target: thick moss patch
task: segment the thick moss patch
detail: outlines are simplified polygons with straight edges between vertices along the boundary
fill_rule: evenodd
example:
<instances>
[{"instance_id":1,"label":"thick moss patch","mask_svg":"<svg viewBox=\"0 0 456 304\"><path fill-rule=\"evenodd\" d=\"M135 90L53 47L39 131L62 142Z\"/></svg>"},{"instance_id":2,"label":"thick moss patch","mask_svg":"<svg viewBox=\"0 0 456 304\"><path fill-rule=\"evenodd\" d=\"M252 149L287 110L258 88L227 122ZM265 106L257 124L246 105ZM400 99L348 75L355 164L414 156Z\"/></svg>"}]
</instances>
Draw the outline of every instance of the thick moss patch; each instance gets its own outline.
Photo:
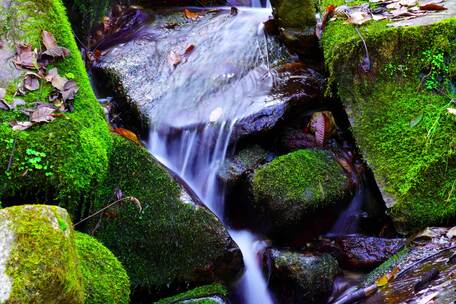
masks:
<instances>
[{"instance_id":1,"label":"thick moss patch","mask_svg":"<svg viewBox=\"0 0 456 304\"><path fill-rule=\"evenodd\" d=\"M5 39L11 45L15 42L31 42L35 48L41 48L41 30L47 30L54 35L59 45L66 47L71 51L71 56L56 64L61 75L72 73L80 89L74 101L74 113L65 113L65 118L60 117L50 123L32 127L28 131L14 132L9 125L10 120L25 118L19 111L0 111L0 183L0 197L12 204L27 201L31 203L42 201L59 204L67 208L74 218L78 218L82 207L80 203L88 200L93 188L103 181L108 167L108 152L111 146L111 137L101 109L92 91L88 77L63 6L60 0L49 0L31 1L22 0L12 2L12 6L2 11L2 15L7 17L7 26L0 28L0 39ZM43 85L42 89L23 98L28 102L45 101L50 89L49 85ZM11 97L19 80L13 80L8 88L7 99ZM35 166L30 159L36 157L40 157L39 166ZM26 151L34 151L32 156Z\"/></svg>"},{"instance_id":2,"label":"thick moss patch","mask_svg":"<svg viewBox=\"0 0 456 304\"><path fill-rule=\"evenodd\" d=\"M112 253L108 249L95 239L85 234L77 232L75 239L76 250L83 279L83 283L85 292L84 304L129 304L130 285L128 276L122 265Z\"/></svg>"},{"instance_id":3,"label":"thick moss patch","mask_svg":"<svg viewBox=\"0 0 456 304\"><path fill-rule=\"evenodd\" d=\"M217 284L213 284L196 288L186 292L168 298L162 299L155 303L160 304L183 303L215 304L221 303L212 298L210 297L217 297L216 299L224 299L227 297L228 293L227 289L223 285Z\"/></svg>"},{"instance_id":4,"label":"thick moss patch","mask_svg":"<svg viewBox=\"0 0 456 304\"><path fill-rule=\"evenodd\" d=\"M298 225L302 217L323 208L333 205L346 194L347 184L347 179L341 168L328 152L320 150L301 150L282 156L278 157L271 162L261 167L255 171L252 183L252 188L254 199L254 205L266 219L271 221L273 226L278 229L285 226Z\"/></svg>"},{"instance_id":5,"label":"thick moss patch","mask_svg":"<svg viewBox=\"0 0 456 304\"><path fill-rule=\"evenodd\" d=\"M110 217L103 217L94 235L114 252L127 270L133 286L147 289L152 292L165 291L171 287L181 287L188 284L207 283L235 278L242 267L242 258L238 249L216 217L203 208L181 202L182 189L161 166L156 163L145 149L119 136L114 136L114 145L110 159L110 168L107 180L100 192L100 197L93 206L93 211L98 210L115 200L113 196L115 189L121 189L125 196L134 196L142 203L142 211L134 204L127 201L112 208L106 214ZM91 229L96 224L98 217L90 227Z\"/></svg>"},{"instance_id":6,"label":"thick moss patch","mask_svg":"<svg viewBox=\"0 0 456 304\"><path fill-rule=\"evenodd\" d=\"M445 110L452 105L451 100L456 96L454 90L456 46L456 18L450 18L433 24L420 26L398 27L387 27L387 21L376 22L372 21L358 28L368 47L371 70L365 74L360 68L360 64L366 55L361 39L352 25L346 24L341 20L330 21L324 33L322 43L331 84L342 100L351 120L353 134L365 159L373 170L388 206L392 206L389 212L399 229L404 232L431 225L445 224L456 216L456 138L454 134L456 127L456 118ZM330 1L324 1L323 6L334 3Z\"/></svg>"},{"instance_id":7,"label":"thick moss patch","mask_svg":"<svg viewBox=\"0 0 456 304\"><path fill-rule=\"evenodd\" d=\"M9 222L9 229L15 234L5 273L13 279L12 291L6 303L83 303L83 289L81 285L81 274L78 267L78 261L74 245L74 238L71 221L66 211L60 208L52 206L27 205L7 208L0 211L0 222Z\"/></svg>"}]
</instances>

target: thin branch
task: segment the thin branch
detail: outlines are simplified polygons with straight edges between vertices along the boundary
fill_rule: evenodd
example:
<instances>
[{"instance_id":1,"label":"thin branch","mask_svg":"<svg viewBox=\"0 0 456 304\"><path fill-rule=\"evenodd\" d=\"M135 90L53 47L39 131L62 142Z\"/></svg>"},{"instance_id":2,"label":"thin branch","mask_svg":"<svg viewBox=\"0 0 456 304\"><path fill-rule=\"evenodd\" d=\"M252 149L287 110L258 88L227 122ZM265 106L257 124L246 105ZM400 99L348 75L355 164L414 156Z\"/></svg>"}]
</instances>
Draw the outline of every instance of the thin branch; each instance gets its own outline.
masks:
<instances>
[{"instance_id":1,"label":"thin branch","mask_svg":"<svg viewBox=\"0 0 456 304\"><path fill-rule=\"evenodd\" d=\"M104 207L96 212L81 220L72 226L74 226L75 227L85 221L86 221L91 218L101 213L107 209L108 209L118 203L125 200L131 200L134 198L129 196L130 197L125 197L118 200Z\"/></svg>"}]
</instances>

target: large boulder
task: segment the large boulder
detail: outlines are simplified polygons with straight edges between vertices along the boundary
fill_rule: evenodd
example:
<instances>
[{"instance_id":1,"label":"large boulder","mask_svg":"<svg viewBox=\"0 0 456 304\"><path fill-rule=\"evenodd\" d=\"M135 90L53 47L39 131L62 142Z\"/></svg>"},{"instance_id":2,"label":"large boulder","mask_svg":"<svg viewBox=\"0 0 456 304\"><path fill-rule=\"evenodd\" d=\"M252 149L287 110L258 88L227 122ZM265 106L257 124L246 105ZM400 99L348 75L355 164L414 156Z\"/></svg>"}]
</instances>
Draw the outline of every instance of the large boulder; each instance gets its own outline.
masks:
<instances>
[{"instance_id":1,"label":"large boulder","mask_svg":"<svg viewBox=\"0 0 456 304\"><path fill-rule=\"evenodd\" d=\"M257 212L266 224L270 231L283 233L303 223L304 218L317 212L334 206L348 194L348 179L341 168L329 152L322 150L300 150L281 156L255 170L252 180L253 205Z\"/></svg>"},{"instance_id":2,"label":"large boulder","mask_svg":"<svg viewBox=\"0 0 456 304\"><path fill-rule=\"evenodd\" d=\"M115 136L108 177L98 194L98 198L93 205L92 212L99 210L123 195L124 201L110 208L101 216L97 216L85 229L93 232L95 236L115 254L125 267L130 277L132 286L136 288L139 293L144 291L154 296L168 293L172 290L184 289L192 286L221 281L229 282L237 278L243 268L243 264L241 252L218 219L203 206L195 204L184 189L169 175L165 169L154 160L146 149L120 136ZM136 199L127 199L132 196Z\"/></svg>"},{"instance_id":3,"label":"large boulder","mask_svg":"<svg viewBox=\"0 0 456 304\"><path fill-rule=\"evenodd\" d=\"M86 234L76 232L75 237L75 247L82 275L82 280L85 293L84 304L126 304L130 303L130 284L128 276L122 265L112 253L96 239Z\"/></svg>"},{"instance_id":4,"label":"large boulder","mask_svg":"<svg viewBox=\"0 0 456 304\"><path fill-rule=\"evenodd\" d=\"M394 22L388 20L367 22L357 28L340 19L328 23L322 37L322 45L329 74L330 87L337 91L346 109L351 122L353 134L364 158L372 170L397 228L404 233L427 226L446 223L456 216L456 194L455 190L456 170L456 139L454 135L456 116L448 112L446 108L453 107L451 100L454 95L455 64L456 6L452 0L443 3L448 9L438 13L428 12L426 16L406 21ZM329 4L342 4L344 2L322 1L321 8L322 13Z\"/></svg>"},{"instance_id":5,"label":"large boulder","mask_svg":"<svg viewBox=\"0 0 456 304\"><path fill-rule=\"evenodd\" d=\"M173 130L196 128L214 121L236 121L232 137L235 138L272 129L297 99L309 102L321 97L324 80L321 75L303 64L285 65L281 64L290 60L290 56L278 42L270 38L266 38L258 28L268 17L268 12L253 10L240 10L237 15L230 15L226 9L203 13L198 20L189 21L180 10L169 9L164 11L157 10L146 25L133 35L131 40L121 44L108 38L102 43L108 47L93 69L102 87L107 87L116 93L124 113L129 113L122 118L131 122L139 132L148 132L148 125L169 127ZM268 56L258 56L258 49L251 47L252 43L259 43L259 49L268 51ZM220 45L221 41L236 41L236 45L228 46ZM217 50L212 56L206 56L209 50ZM239 27L243 30L232 30ZM170 24L176 25L170 28Z\"/></svg>"},{"instance_id":6,"label":"large boulder","mask_svg":"<svg viewBox=\"0 0 456 304\"><path fill-rule=\"evenodd\" d=\"M279 300L279 303L325 303L331 292L334 278L338 274L339 270L337 261L329 254L318 255L302 253L284 250L272 249L268 249L265 254L265 258L269 261L269 286Z\"/></svg>"},{"instance_id":7,"label":"large boulder","mask_svg":"<svg viewBox=\"0 0 456 304\"><path fill-rule=\"evenodd\" d=\"M213 284L196 288L186 292L170 297L159 300L156 304L166 304L191 303L198 304L196 303L215 304L224 304L229 303L227 299L228 293L227 289L223 286L219 284Z\"/></svg>"},{"instance_id":8,"label":"large boulder","mask_svg":"<svg viewBox=\"0 0 456 304\"><path fill-rule=\"evenodd\" d=\"M2 69L0 76L0 86L6 89L6 100L11 103L17 86L21 81L25 70L19 70L12 65L11 59L15 49L15 42L31 43L33 48L41 49L41 31L45 30L53 34L59 45L68 48L72 55L55 63L59 74L74 78L79 88L74 101L74 111L47 123L38 124L25 131L13 131L9 123L15 120L23 121L28 118L20 111L36 102L49 102L48 95L52 89L51 84L41 80L41 88L20 97L28 104L10 111L0 110L0 170L0 199L11 205L26 201L32 203L44 200L65 207L76 220L85 207L82 202L87 201L93 191L93 187L102 183L108 166L108 152L112 143L108 127L101 108L92 91L88 77L63 6L60 0L43 0L41 1L0 1L0 8L0 62ZM7 51L9 56L1 55ZM5 66L8 73L3 73Z\"/></svg>"},{"instance_id":9,"label":"large boulder","mask_svg":"<svg viewBox=\"0 0 456 304\"><path fill-rule=\"evenodd\" d=\"M7 208L0 210L0 303L31 303L80 304L84 303L84 292L81 273L79 267L77 254L74 245L74 237L72 225L69 215L65 210L54 206L34 205L27 205Z\"/></svg>"}]
</instances>

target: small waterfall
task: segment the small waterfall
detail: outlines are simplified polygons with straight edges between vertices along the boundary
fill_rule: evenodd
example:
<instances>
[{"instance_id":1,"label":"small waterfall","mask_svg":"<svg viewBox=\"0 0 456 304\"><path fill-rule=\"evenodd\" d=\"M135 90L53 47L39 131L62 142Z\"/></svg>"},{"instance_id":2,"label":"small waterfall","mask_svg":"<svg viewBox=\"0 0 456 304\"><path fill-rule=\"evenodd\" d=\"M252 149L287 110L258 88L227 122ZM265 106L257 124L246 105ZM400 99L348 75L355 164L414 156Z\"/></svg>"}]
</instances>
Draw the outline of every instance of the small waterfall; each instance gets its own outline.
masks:
<instances>
[{"instance_id":1,"label":"small waterfall","mask_svg":"<svg viewBox=\"0 0 456 304\"><path fill-rule=\"evenodd\" d=\"M197 22L170 37L160 38L154 46L155 54L162 52L161 57L150 59L157 64L155 82L147 92L151 102L149 117L152 123L149 140L149 151L163 164L185 181L202 202L224 223L224 208L225 186L218 178L218 172L230 152L237 122L264 105L273 86L274 78L273 66L277 64L281 49L272 39L264 38L263 25L271 13L270 9L241 8L235 17L223 14ZM258 253L265 245L258 236L247 230L235 231L227 227L229 233L239 246L243 254L246 270L238 286L243 302L250 304L259 303L266 304L273 303L259 263ZM169 63L160 58L166 57L166 52L190 44L196 46L190 58L173 68L169 68Z\"/></svg>"}]
</instances>

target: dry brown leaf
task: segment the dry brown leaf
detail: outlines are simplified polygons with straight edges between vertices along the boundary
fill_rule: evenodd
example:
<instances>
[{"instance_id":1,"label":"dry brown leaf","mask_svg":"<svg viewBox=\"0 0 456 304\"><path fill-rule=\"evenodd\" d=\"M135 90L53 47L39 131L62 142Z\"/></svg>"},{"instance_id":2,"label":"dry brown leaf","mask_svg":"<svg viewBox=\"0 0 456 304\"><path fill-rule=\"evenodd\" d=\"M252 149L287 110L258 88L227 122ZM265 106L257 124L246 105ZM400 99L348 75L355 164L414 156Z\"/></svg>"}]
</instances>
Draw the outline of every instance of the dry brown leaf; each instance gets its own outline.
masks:
<instances>
[{"instance_id":1,"label":"dry brown leaf","mask_svg":"<svg viewBox=\"0 0 456 304\"><path fill-rule=\"evenodd\" d=\"M123 137L128 139L140 145L142 145L141 141L139 139L136 134L129 130L122 128L113 128L112 131L122 136Z\"/></svg>"},{"instance_id":2,"label":"dry brown leaf","mask_svg":"<svg viewBox=\"0 0 456 304\"><path fill-rule=\"evenodd\" d=\"M70 80L65 83L62 93L61 91L62 95L63 101L72 100L76 97L75 96L79 89L75 81L74 80Z\"/></svg>"},{"instance_id":3,"label":"dry brown leaf","mask_svg":"<svg viewBox=\"0 0 456 304\"><path fill-rule=\"evenodd\" d=\"M200 17L201 17L202 13L198 12L194 12L187 9L184 9L184 16L188 19L195 21L196 20Z\"/></svg>"},{"instance_id":4,"label":"dry brown leaf","mask_svg":"<svg viewBox=\"0 0 456 304\"><path fill-rule=\"evenodd\" d=\"M34 91L38 89L39 89L40 85L39 80L40 76L39 75L35 73L29 72L30 73L26 73L26 74L23 81L23 86L26 90L30 91Z\"/></svg>"},{"instance_id":5,"label":"dry brown leaf","mask_svg":"<svg viewBox=\"0 0 456 304\"><path fill-rule=\"evenodd\" d=\"M10 126L11 126L13 130L25 130L33 126L33 123L32 123L28 121L12 121L11 123L10 121Z\"/></svg>"},{"instance_id":6,"label":"dry brown leaf","mask_svg":"<svg viewBox=\"0 0 456 304\"><path fill-rule=\"evenodd\" d=\"M348 23L357 25L361 25L371 20L372 18L370 14L366 12L358 11L356 12L350 13L348 18L347 21Z\"/></svg>"},{"instance_id":7,"label":"dry brown leaf","mask_svg":"<svg viewBox=\"0 0 456 304\"><path fill-rule=\"evenodd\" d=\"M57 76L54 76L51 82L53 86L53 87L62 92L63 90L64 92L64 87L65 85L68 81L68 79L59 75L55 75Z\"/></svg>"},{"instance_id":8,"label":"dry brown leaf","mask_svg":"<svg viewBox=\"0 0 456 304\"><path fill-rule=\"evenodd\" d=\"M425 10L438 11L446 10L448 9L444 6L439 4L433 3L429 3L427 4L421 5L420 8L421 10Z\"/></svg>"},{"instance_id":9,"label":"dry brown leaf","mask_svg":"<svg viewBox=\"0 0 456 304\"><path fill-rule=\"evenodd\" d=\"M173 51L171 51L168 56L168 60L169 64L175 67L180 63L181 63L182 59L180 55Z\"/></svg>"},{"instance_id":10,"label":"dry brown leaf","mask_svg":"<svg viewBox=\"0 0 456 304\"><path fill-rule=\"evenodd\" d=\"M43 106L38 108L33 112L31 113L30 117L30 121L33 123L49 122L55 119L52 115L55 111L55 109L53 108Z\"/></svg>"},{"instance_id":11,"label":"dry brown leaf","mask_svg":"<svg viewBox=\"0 0 456 304\"><path fill-rule=\"evenodd\" d=\"M315 112L312 116L309 123L310 130L314 133L316 143L321 146L325 143L334 132L335 130L335 123L334 118L331 112L327 111L321 112Z\"/></svg>"},{"instance_id":12,"label":"dry brown leaf","mask_svg":"<svg viewBox=\"0 0 456 304\"><path fill-rule=\"evenodd\" d=\"M31 44L18 44L16 47L16 56L14 60L13 61L16 66L25 68L30 69L36 69L38 65L37 62L37 56L36 52L33 51L32 46Z\"/></svg>"},{"instance_id":13,"label":"dry brown leaf","mask_svg":"<svg viewBox=\"0 0 456 304\"><path fill-rule=\"evenodd\" d=\"M71 53L69 50L63 47L58 46L46 50L46 51L42 53L42 55L47 56L54 58L61 58L68 57Z\"/></svg>"},{"instance_id":14,"label":"dry brown leaf","mask_svg":"<svg viewBox=\"0 0 456 304\"><path fill-rule=\"evenodd\" d=\"M57 47L57 43L56 40L52 34L46 31L43 31L42 34L42 41L46 49L48 50L52 48Z\"/></svg>"}]
</instances>

